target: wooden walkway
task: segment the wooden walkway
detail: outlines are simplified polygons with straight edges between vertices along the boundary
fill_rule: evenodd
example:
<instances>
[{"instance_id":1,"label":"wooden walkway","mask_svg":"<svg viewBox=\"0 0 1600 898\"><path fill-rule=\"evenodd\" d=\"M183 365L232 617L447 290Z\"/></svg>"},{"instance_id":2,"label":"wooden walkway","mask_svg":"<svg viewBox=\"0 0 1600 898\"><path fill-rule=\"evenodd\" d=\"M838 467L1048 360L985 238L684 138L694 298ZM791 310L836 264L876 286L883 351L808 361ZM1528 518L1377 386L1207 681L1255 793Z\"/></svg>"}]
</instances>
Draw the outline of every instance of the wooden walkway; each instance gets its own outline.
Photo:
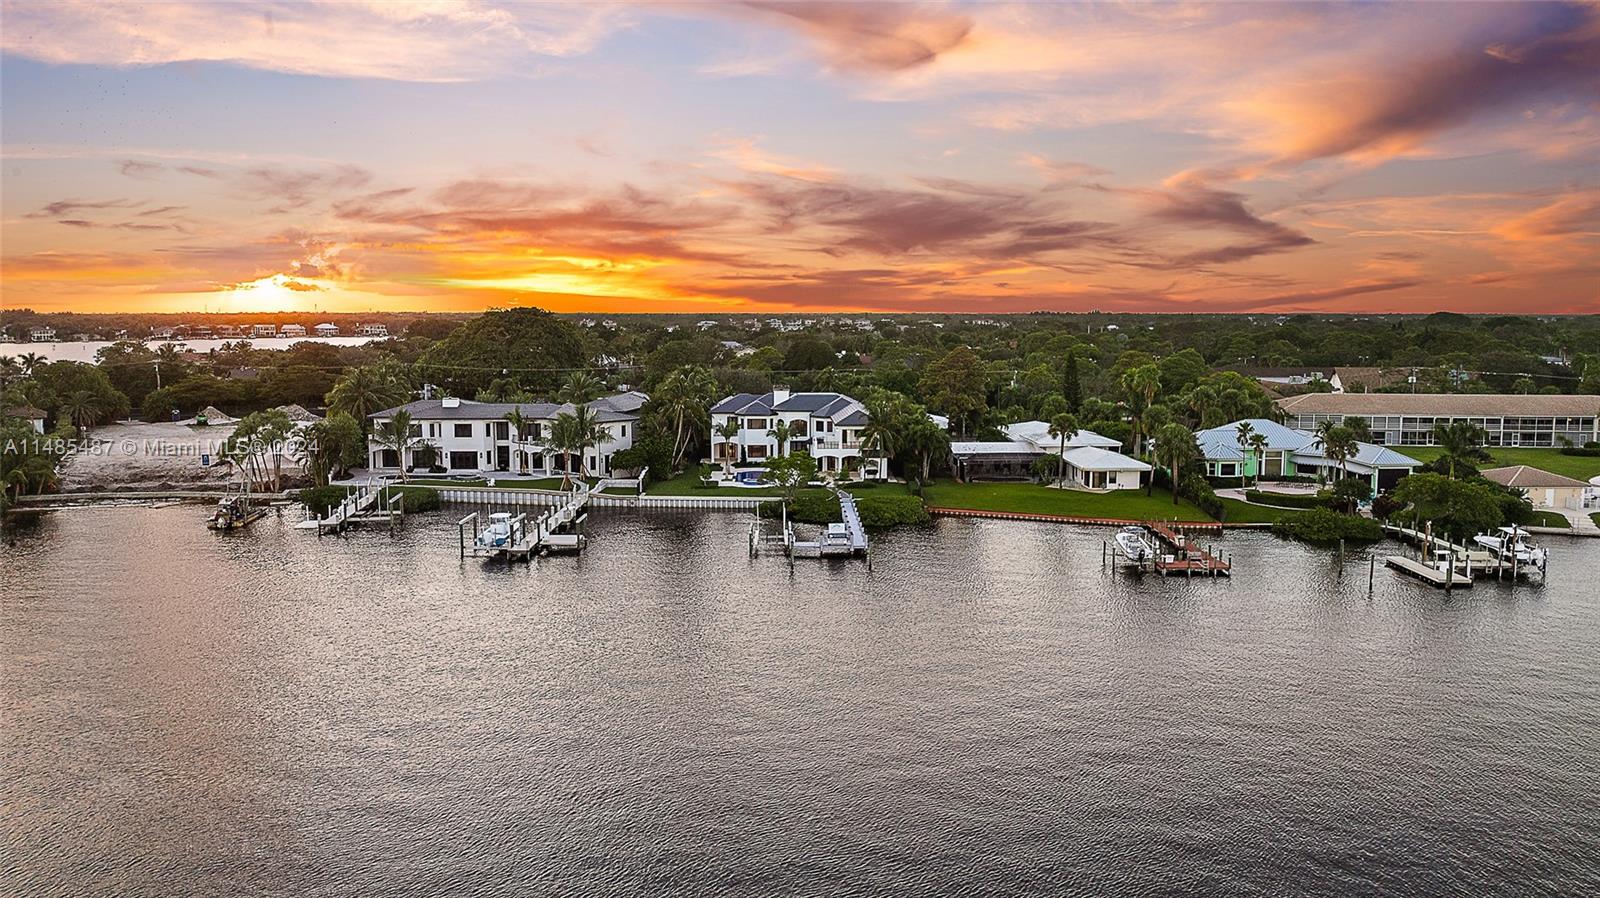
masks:
<instances>
[{"instance_id":1,"label":"wooden walkway","mask_svg":"<svg viewBox=\"0 0 1600 898\"><path fill-rule=\"evenodd\" d=\"M1169 560L1164 556L1158 556L1154 563L1155 570L1165 575L1177 575L1228 576L1232 573L1230 563L1214 556L1208 551L1165 522L1147 522L1143 525L1174 552L1173 557Z\"/></svg>"},{"instance_id":2,"label":"wooden walkway","mask_svg":"<svg viewBox=\"0 0 1600 898\"><path fill-rule=\"evenodd\" d=\"M1464 569L1452 565L1453 570L1449 574L1437 568L1403 556L1384 556L1386 565L1408 575L1415 577L1431 585L1449 590L1453 588L1469 588L1474 584L1470 568Z\"/></svg>"}]
</instances>

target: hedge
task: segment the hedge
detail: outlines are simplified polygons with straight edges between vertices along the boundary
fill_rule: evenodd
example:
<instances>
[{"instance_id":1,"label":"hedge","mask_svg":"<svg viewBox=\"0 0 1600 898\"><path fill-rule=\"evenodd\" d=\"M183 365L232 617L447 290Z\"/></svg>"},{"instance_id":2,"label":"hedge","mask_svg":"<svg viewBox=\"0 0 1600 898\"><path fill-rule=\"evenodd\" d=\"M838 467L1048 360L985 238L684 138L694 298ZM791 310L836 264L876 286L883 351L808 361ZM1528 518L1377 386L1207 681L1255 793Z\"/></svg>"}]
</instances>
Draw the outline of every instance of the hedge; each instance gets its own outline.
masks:
<instances>
[{"instance_id":1,"label":"hedge","mask_svg":"<svg viewBox=\"0 0 1600 898\"><path fill-rule=\"evenodd\" d=\"M921 500L914 495L875 494L858 498L856 503L863 525L869 529L884 529L897 526L926 524L931 520Z\"/></svg>"},{"instance_id":2,"label":"hedge","mask_svg":"<svg viewBox=\"0 0 1600 898\"><path fill-rule=\"evenodd\" d=\"M885 529L897 526L925 524L931 519L921 501L917 496L893 493L875 493L856 497L856 504L863 526L869 529ZM812 524L825 524L840 521L842 515L838 498L833 492L823 489L807 489L799 492L789 507L788 514L793 521ZM777 515L776 509L764 509L763 513Z\"/></svg>"},{"instance_id":3,"label":"hedge","mask_svg":"<svg viewBox=\"0 0 1600 898\"><path fill-rule=\"evenodd\" d=\"M1310 509L1327 507L1327 499L1319 494L1315 495L1294 495L1266 492L1255 489L1248 489L1244 492L1247 501L1257 504L1286 508Z\"/></svg>"},{"instance_id":4,"label":"hedge","mask_svg":"<svg viewBox=\"0 0 1600 898\"><path fill-rule=\"evenodd\" d=\"M1341 514L1325 507L1286 514L1273 523L1271 529L1274 534L1315 543L1335 543L1341 540L1375 542L1383 538L1382 525L1374 520L1354 515Z\"/></svg>"},{"instance_id":5,"label":"hedge","mask_svg":"<svg viewBox=\"0 0 1600 898\"><path fill-rule=\"evenodd\" d=\"M295 498L317 516L324 516L352 492L352 488L341 486L325 486L299 490ZM391 486L392 490L398 491L402 497L402 509L408 513L418 513L438 510L441 506L441 499L437 490L418 486Z\"/></svg>"}]
</instances>

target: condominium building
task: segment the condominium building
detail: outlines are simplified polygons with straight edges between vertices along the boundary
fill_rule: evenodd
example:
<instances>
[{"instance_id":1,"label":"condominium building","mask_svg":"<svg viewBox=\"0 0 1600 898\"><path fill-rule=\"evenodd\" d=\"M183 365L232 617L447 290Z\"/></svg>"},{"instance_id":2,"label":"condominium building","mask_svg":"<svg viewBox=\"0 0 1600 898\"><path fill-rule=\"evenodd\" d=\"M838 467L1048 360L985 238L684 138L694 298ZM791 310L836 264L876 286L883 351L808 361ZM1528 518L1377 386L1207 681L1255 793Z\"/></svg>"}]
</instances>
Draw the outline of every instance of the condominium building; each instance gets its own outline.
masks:
<instances>
[{"instance_id":1,"label":"condominium building","mask_svg":"<svg viewBox=\"0 0 1600 898\"><path fill-rule=\"evenodd\" d=\"M1556 447L1565 440L1577 445L1600 439L1600 395L1356 393L1306 394L1277 400L1289 426L1309 432L1324 420L1339 423L1354 415L1365 419L1375 442L1390 445L1433 445L1435 425L1464 421L1484 428L1489 446Z\"/></svg>"}]
</instances>

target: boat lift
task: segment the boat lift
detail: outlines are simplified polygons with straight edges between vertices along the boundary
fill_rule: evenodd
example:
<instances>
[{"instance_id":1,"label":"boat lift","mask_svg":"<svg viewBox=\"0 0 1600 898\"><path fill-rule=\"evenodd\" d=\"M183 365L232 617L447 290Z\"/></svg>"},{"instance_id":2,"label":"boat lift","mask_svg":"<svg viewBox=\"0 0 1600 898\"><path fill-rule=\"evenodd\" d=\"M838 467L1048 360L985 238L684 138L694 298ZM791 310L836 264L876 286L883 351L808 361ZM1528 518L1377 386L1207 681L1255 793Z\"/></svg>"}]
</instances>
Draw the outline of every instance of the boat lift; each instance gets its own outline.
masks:
<instances>
[{"instance_id":1,"label":"boat lift","mask_svg":"<svg viewBox=\"0 0 1600 898\"><path fill-rule=\"evenodd\" d=\"M380 482L369 481L360 485L324 517L309 517L295 525L297 529L316 529L319 537L328 532L338 533L358 524L384 523L393 534L402 520L404 510L403 495L386 481Z\"/></svg>"},{"instance_id":2,"label":"boat lift","mask_svg":"<svg viewBox=\"0 0 1600 898\"><path fill-rule=\"evenodd\" d=\"M529 560L534 554L577 553L583 549L587 541L581 527L587 516L586 507L590 494L588 487L584 486L573 491L563 504L532 518L526 513L513 516L506 512L491 513L485 518L477 510L458 520L458 538L460 557L503 558L510 560Z\"/></svg>"}]
</instances>

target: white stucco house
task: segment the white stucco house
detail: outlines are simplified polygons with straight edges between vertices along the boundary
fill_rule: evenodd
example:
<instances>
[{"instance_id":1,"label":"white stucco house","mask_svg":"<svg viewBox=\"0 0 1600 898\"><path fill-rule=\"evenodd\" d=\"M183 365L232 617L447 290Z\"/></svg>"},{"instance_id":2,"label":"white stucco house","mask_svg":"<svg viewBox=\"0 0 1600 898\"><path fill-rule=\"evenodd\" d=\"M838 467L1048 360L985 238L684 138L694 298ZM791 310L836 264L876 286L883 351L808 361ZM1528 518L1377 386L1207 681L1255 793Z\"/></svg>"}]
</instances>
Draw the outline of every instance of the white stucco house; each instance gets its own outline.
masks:
<instances>
[{"instance_id":1,"label":"white stucco house","mask_svg":"<svg viewBox=\"0 0 1600 898\"><path fill-rule=\"evenodd\" d=\"M711 407L711 456L707 462L760 465L779 455L798 450L808 451L817 461L819 472L839 474L854 474L865 479L886 479L887 466L882 459L864 456L860 440L861 429L869 422L864 405L851 397L834 392L792 393L786 388L777 387L765 394L742 393L726 397ZM780 450L777 439L769 433L781 421L789 427L787 445ZM721 436L718 430L731 421L739 422L739 435L731 439Z\"/></svg>"},{"instance_id":2,"label":"white stucco house","mask_svg":"<svg viewBox=\"0 0 1600 898\"><path fill-rule=\"evenodd\" d=\"M581 466L578 456L567 458L549 448L548 438L557 416L574 411L569 404L482 402L453 398L418 400L370 415L373 434L397 412L404 410L412 417L412 433L431 448L435 464L449 473L543 477L586 470L591 475L610 475L612 455L633 445L645 394L630 391L589 402L608 438L585 451ZM398 472L403 464L408 471L416 468L418 449L408 450L404 459L374 438L369 441L368 454L369 467L376 473ZM515 433L505 415L517 409L526 421L521 433Z\"/></svg>"}]
</instances>

